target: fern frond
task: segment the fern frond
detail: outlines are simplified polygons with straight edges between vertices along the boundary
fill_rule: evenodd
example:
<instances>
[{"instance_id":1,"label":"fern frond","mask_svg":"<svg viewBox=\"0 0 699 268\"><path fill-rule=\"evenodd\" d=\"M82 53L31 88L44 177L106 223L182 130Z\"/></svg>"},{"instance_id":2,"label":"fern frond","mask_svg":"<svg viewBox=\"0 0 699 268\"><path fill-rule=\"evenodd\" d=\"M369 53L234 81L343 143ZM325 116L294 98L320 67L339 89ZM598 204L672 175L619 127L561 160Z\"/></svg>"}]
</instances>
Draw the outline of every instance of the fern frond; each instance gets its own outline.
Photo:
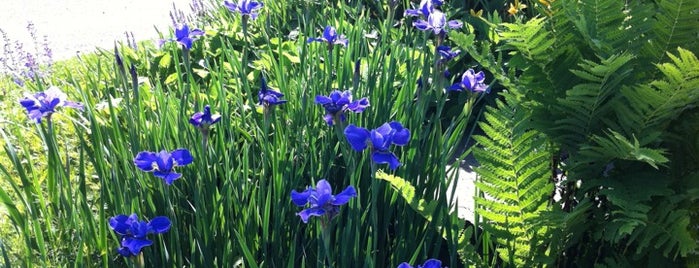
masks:
<instances>
[{"instance_id":1,"label":"fern frond","mask_svg":"<svg viewBox=\"0 0 699 268\"><path fill-rule=\"evenodd\" d=\"M560 105L553 110L561 116L555 121L557 125L553 130L552 136L570 148L575 148L580 144L588 139L589 135L600 132L603 127L601 119L611 114L613 108L609 104L609 99L618 89L619 84L630 74L631 70L626 64L633 58L628 54L619 54L603 60L600 64L586 60L580 64L580 69L572 72L588 82L579 84L566 92L566 97L559 100Z\"/></svg>"},{"instance_id":2,"label":"fern frond","mask_svg":"<svg viewBox=\"0 0 699 268\"><path fill-rule=\"evenodd\" d=\"M649 32L654 23L648 19L653 13L652 6L635 2L631 3L614 0L592 0L590 1L561 1L561 5L568 18L576 27L586 45L594 54L605 57L626 52L633 54L640 48L646 38L645 33Z\"/></svg>"},{"instance_id":3,"label":"fern frond","mask_svg":"<svg viewBox=\"0 0 699 268\"><path fill-rule=\"evenodd\" d=\"M671 62L660 64L656 66L663 75L662 80L656 80L646 84L633 87L626 87L621 90L623 101L614 106L623 127L628 131L641 137L650 135L650 133L667 128L669 123L676 118L685 110L699 105L699 59L690 51L678 47L678 56L667 53Z\"/></svg>"},{"instance_id":4,"label":"fern frond","mask_svg":"<svg viewBox=\"0 0 699 268\"><path fill-rule=\"evenodd\" d=\"M655 16L656 23L654 25L649 36L650 40L644 47L645 54L652 55L651 62L658 63L664 60L664 57L676 47L681 46L695 52L699 49L699 1L693 0L656 0L657 10Z\"/></svg>"},{"instance_id":5,"label":"fern frond","mask_svg":"<svg viewBox=\"0 0 699 268\"><path fill-rule=\"evenodd\" d=\"M516 107L513 94L505 94L507 103L497 100L497 108L489 107L484 117L486 122L480 124L486 135L473 137L480 144L474 151L474 155L481 165L476 170L480 177L475 183L484 196L476 197L477 211L486 221L483 228L496 236L496 240L501 247L497 250L501 257L520 267L533 259L531 240L540 230L532 227L531 220L536 218L541 211L545 209L546 199L554 188L549 181L549 153L545 144L545 139L541 133L528 129L526 124L528 116L521 107Z\"/></svg>"}]
</instances>

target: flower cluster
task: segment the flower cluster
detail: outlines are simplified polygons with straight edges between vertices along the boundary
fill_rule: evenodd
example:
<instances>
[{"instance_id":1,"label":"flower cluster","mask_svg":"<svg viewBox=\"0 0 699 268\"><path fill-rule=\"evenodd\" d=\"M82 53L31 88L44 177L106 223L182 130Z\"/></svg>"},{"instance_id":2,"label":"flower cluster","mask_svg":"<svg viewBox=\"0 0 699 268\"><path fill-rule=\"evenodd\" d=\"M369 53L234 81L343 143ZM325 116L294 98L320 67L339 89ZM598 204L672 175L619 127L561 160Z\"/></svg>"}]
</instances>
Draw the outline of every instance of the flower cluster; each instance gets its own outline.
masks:
<instances>
[{"instance_id":1,"label":"flower cluster","mask_svg":"<svg viewBox=\"0 0 699 268\"><path fill-rule=\"evenodd\" d=\"M261 88L258 94L259 105L261 105L266 108L276 105L282 104L288 101L280 99L285 95L281 93L273 90L268 87L266 82L264 78L261 78Z\"/></svg>"},{"instance_id":2,"label":"flower cluster","mask_svg":"<svg viewBox=\"0 0 699 268\"><path fill-rule=\"evenodd\" d=\"M224 5L229 11L234 12L240 13L244 17L249 17L255 20L258 15L257 10L263 7L263 3L252 0L241 0L237 3L226 1L224 1Z\"/></svg>"},{"instance_id":3,"label":"flower cluster","mask_svg":"<svg viewBox=\"0 0 699 268\"><path fill-rule=\"evenodd\" d=\"M332 26L326 26L321 37L317 38L308 38L307 41L309 43L316 41L317 42L326 42L331 50L333 45L341 45L347 47L348 43L348 39L343 35L338 35L335 28Z\"/></svg>"},{"instance_id":4,"label":"flower cluster","mask_svg":"<svg viewBox=\"0 0 699 268\"><path fill-rule=\"evenodd\" d=\"M477 73L472 69L468 69L462 76L461 81L452 85L448 90L457 91L469 90L473 92L488 92L488 86L484 83L485 79L485 74L481 71Z\"/></svg>"},{"instance_id":5,"label":"flower cluster","mask_svg":"<svg viewBox=\"0 0 699 268\"><path fill-rule=\"evenodd\" d=\"M50 120L51 115L55 112L57 107L68 107L83 110L83 105L79 103L66 100L68 96L57 87L52 86L43 92L40 92L33 95L25 94L25 98L21 99L19 102L27 111L29 118L33 120L37 123L41 123L41 119L45 117Z\"/></svg>"},{"instance_id":6,"label":"flower cluster","mask_svg":"<svg viewBox=\"0 0 699 268\"><path fill-rule=\"evenodd\" d=\"M159 41L161 46L166 42L174 41L180 44L187 50L191 49L194 41L205 33L201 30L196 28L191 30L188 25L184 24L180 24L175 30L175 39L167 39Z\"/></svg>"},{"instance_id":7,"label":"flower cluster","mask_svg":"<svg viewBox=\"0 0 699 268\"><path fill-rule=\"evenodd\" d=\"M418 265L417 268L442 268L441 261L440 261L436 259L429 259L422 264L424 265ZM412 266L406 262L402 262L397 268L413 268L413 266Z\"/></svg>"},{"instance_id":8,"label":"flower cluster","mask_svg":"<svg viewBox=\"0 0 699 268\"><path fill-rule=\"evenodd\" d=\"M136 166L140 169L147 172L153 172L154 175L163 179L167 185L171 185L174 180L178 179L183 175L174 171L174 167L187 165L193 162L193 157L187 149L178 149L171 152L164 150L157 152L152 152L144 151L137 154L133 161Z\"/></svg>"},{"instance_id":9,"label":"flower cluster","mask_svg":"<svg viewBox=\"0 0 699 268\"><path fill-rule=\"evenodd\" d=\"M351 111L357 113L364 111L369 105L369 101L366 97L356 101L353 101L351 92L348 90L345 91L333 90L329 96L317 95L314 103L323 105L327 113L323 117L327 124L332 126L335 123L345 121L345 111Z\"/></svg>"},{"instance_id":10,"label":"flower cluster","mask_svg":"<svg viewBox=\"0 0 699 268\"><path fill-rule=\"evenodd\" d=\"M218 114L211 115L211 110L209 105L206 105L203 112L198 112L192 115L189 121L191 124L199 129L203 132L207 132L209 127L210 126L220 121L222 115Z\"/></svg>"},{"instance_id":11,"label":"flower cluster","mask_svg":"<svg viewBox=\"0 0 699 268\"><path fill-rule=\"evenodd\" d=\"M306 224L311 216L324 216L328 219L331 219L339 213L339 206L346 204L349 200L357 195L355 188L353 186L349 186L340 193L336 195L332 195L332 187L325 179L321 179L317 184L315 189L309 187L304 191L300 193L292 189L291 196L293 203L300 207L304 207L310 203L310 207L303 210L297 214L305 224Z\"/></svg>"},{"instance_id":12,"label":"flower cluster","mask_svg":"<svg viewBox=\"0 0 699 268\"><path fill-rule=\"evenodd\" d=\"M351 124L345 129L344 133L352 148L357 151L363 151L370 143L372 152L371 156L373 162L380 164L389 164L390 169L394 170L401 164L395 154L389 150L389 145L394 144L400 146L406 145L410 139L410 131L402 126L399 122L394 121L389 123L384 124L378 128L370 131L366 129Z\"/></svg>"},{"instance_id":13,"label":"flower cluster","mask_svg":"<svg viewBox=\"0 0 699 268\"><path fill-rule=\"evenodd\" d=\"M149 234L160 234L169 231L171 224L170 220L164 216L160 216L153 218L150 222L143 221L139 221L137 214L134 213L129 216L123 215L118 215L109 219L109 224L112 230L120 236L121 247L116 251L124 257L132 257L140 254L143 247L149 246L154 243L146 237Z\"/></svg>"},{"instance_id":14,"label":"flower cluster","mask_svg":"<svg viewBox=\"0 0 699 268\"><path fill-rule=\"evenodd\" d=\"M452 48L448 46L445 45L441 45L436 48L438 54L439 54L440 58L437 62L438 64L442 64L453 59L458 56L461 52L460 50L452 50Z\"/></svg>"},{"instance_id":15,"label":"flower cluster","mask_svg":"<svg viewBox=\"0 0 699 268\"><path fill-rule=\"evenodd\" d=\"M442 5L444 1L434 0L422 0L418 9L407 9L405 12L405 16L422 17L414 22L413 21L413 26L423 31L431 30L437 35L444 35L449 28L454 29L462 28L463 24L456 20L447 21L446 16L443 12L435 8Z\"/></svg>"}]
</instances>

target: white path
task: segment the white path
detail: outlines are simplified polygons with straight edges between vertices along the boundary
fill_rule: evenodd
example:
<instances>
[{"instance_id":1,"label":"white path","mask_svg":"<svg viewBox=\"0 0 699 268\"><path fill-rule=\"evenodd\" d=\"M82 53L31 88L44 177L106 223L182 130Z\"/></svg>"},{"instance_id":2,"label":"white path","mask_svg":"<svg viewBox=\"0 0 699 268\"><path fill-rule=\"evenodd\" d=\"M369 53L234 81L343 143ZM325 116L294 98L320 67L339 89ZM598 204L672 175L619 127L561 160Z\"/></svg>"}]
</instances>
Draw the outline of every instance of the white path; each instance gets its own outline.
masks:
<instances>
[{"instance_id":1,"label":"white path","mask_svg":"<svg viewBox=\"0 0 699 268\"><path fill-rule=\"evenodd\" d=\"M172 24L169 14L174 3L179 9L188 11L191 0L0 0L0 28L8 33L9 37L14 40L19 40L32 47L31 39L26 29L28 21L32 21L35 25L40 36L47 35L54 55L54 59L63 59L75 56L77 51L82 53L92 51L97 47L108 48L113 47L114 40L124 40L124 31L133 32L136 40L145 40L157 38L157 33L154 26L164 32ZM0 39L0 46L4 45Z\"/></svg>"}]
</instances>

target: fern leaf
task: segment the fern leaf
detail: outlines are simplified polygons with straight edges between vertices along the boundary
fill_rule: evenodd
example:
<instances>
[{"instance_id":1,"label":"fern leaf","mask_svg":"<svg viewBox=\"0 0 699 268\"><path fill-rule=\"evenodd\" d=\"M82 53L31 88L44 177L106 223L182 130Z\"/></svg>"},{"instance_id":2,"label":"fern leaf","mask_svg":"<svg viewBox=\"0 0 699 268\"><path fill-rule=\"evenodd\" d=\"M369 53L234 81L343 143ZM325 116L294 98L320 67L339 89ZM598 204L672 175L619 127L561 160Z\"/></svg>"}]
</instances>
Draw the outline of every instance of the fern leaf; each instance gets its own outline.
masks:
<instances>
[{"instance_id":1,"label":"fern leaf","mask_svg":"<svg viewBox=\"0 0 699 268\"><path fill-rule=\"evenodd\" d=\"M644 48L645 53L652 55L652 62L657 63L663 61L665 56L673 49L678 46L682 46L693 51L699 50L699 12L699 1L693 0L656 0L657 10L655 17L656 22L653 27L650 36L651 38Z\"/></svg>"},{"instance_id":2,"label":"fern leaf","mask_svg":"<svg viewBox=\"0 0 699 268\"><path fill-rule=\"evenodd\" d=\"M587 140L588 136L594 133L598 133L604 126L600 124L599 118L604 118L613 112L612 107L609 103L610 97L618 91L618 87L631 71L627 64L633 57L628 54L621 54L612 56L597 63L586 60L580 64L581 69L573 72L588 82L579 84L566 92L566 97L559 100L560 105L556 111L562 116L556 122L558 126L552 136L555 137L570 148L575 148L580 144Z\"/></svg>"},{"instance_id":3,"label":"fern leaf","mask_svg":"<svg viewBox=\"0 0 699 268\"><path fill-rule=\"evenodd\" d=\"M546 199L553 189L548 177L548 153L544 144L545 139L539 132L526 128L527 115L520 107L516 108L511 104L516 102L512 94L506 94L506 99L510 104L497 100L497 108L489 107L484 117L486 121L480 125L486 135L473 137L479 142L479 147L474 150L474 154L481 166L475 169L481 178L475 183L484 196L476 198L477 211L486 221L483 228L498 237L496 241L501 247L497 250L501 257L518 266L524 265L532 260L534 254L532 254L531 240L540 230L533 228L529 222L537 217L540 212L545 209Z\"/></svg>"}]
</instances>

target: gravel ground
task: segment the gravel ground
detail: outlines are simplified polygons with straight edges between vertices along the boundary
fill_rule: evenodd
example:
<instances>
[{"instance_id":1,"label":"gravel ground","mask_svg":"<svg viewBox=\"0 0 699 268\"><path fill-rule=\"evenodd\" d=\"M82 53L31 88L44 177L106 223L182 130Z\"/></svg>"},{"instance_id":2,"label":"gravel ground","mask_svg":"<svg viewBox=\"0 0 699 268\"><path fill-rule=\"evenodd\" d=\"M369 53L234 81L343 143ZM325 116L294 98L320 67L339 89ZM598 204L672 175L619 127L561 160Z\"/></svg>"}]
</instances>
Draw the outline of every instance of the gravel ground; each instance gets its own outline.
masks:
<instances>
[{"instance_id":1,"label":"gravel ground","mask_svg":"<svg viewBox=\"0 0 699 268\"><path fill-rule=\"evenodd\" d=\"M113 47L115 40L125 40L125 32L133 32L134 37L138 40L154 39L158 37L156 28L165 33L172 24L169 14L174 5L182 10L188 11L191 0L62 0L58 1L50 0L3 0L0 9L0 28L7 33L10 39L19 41L24 43L27 50L33 49L32 40L26 28L29 21L33 22L40 37L47 35L50 47L53 52L54 60L68 58L80 53L94 51L96 47L107 48ZM0 39L0 47L5 44Z\"/></svg>"}]
</instances>

